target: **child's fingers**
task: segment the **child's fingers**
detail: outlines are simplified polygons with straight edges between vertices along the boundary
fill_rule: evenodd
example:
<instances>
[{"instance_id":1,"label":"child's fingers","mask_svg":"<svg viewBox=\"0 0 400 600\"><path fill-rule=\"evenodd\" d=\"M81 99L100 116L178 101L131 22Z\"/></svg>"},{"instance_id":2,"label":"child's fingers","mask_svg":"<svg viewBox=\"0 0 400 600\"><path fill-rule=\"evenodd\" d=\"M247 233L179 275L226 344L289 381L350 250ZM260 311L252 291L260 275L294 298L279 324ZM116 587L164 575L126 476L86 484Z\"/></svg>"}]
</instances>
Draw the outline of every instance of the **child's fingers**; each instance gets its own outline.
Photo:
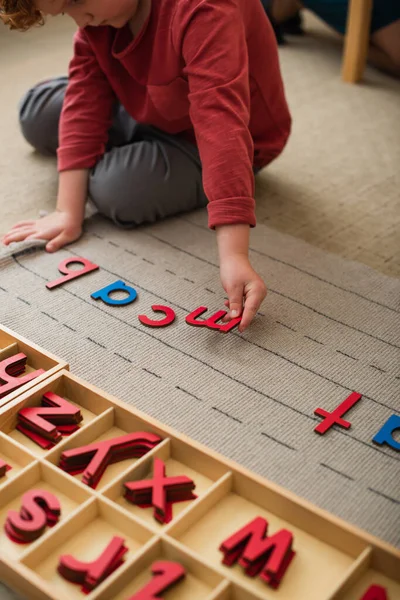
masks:
<instances>
[{"instance_id":1,"label":"child's fingers","mask_svg":"<svg viewBox=\"0 0 400 600\"><path fill-rule=\"evenodd\" d=\"M248 327L256 315L261 305L267 294L267 290L263 282L259 281L248 294L245 301L243 314L241 322L239 325L239 331L242 332Z\"/></svg>"},{"instance_id":2,"label":"child's fingers","mask_svg":"<svg viewBox=\"0 0 400 600\"><path fill-rule=\"evenodd\" d=\"M227 319L232 319L240 316L242 312L243 308L243 303L244 285L239 285L228 291L228 302L229 312L227 315Z\"/></svg>"},{"instance_id":3,"label":"child's fingers","mask_svg":"<svg viewBox=\"0 0 400 600\"><path fill-rule=\"evenodd\" d=\"M17 242L25 240L30 235L35 231L31 228L22 228L14 231L12 231L5 235L2 240L3 244L7 245L13 242Z\"/></svg>"},{"instance_id":4,"label":"child's fingers","mask_svg":"<svg viewBox=\"0 0 400 600\"><path fill-rule=\"evenodd\" d=\"M20 228L25 227L32 227L35 225L35 221L31 220L25 220L27 221L22 221L17 223L12 227L10 231L13 231Z\"/></svg>"},{"instance_id":5,"label":"child's fingers","mask_svg":"<svg viewBox=\"0 0 400 600\"><path fill-rule=\"evenodd\" d=\"M254 318L257 313L261 303L261 300L259 301L255 298L251 300L250 299L246 300L244 309L242 319L239 325L239 330L242 334L245 330L250 324Z\"/></svg>"},{"instance_id":6,"label":"child's fingers","mask_svg":"<svg viewBox=\"0 0 400 600\"><path fill-rule=\"evenodd\" d=\"M64 232L61 232L60 234L53 239L49 241L47 245L46 246L46 251L50 252L54 252L58 250L73 240Z\"/></svg>"}]
</instances>

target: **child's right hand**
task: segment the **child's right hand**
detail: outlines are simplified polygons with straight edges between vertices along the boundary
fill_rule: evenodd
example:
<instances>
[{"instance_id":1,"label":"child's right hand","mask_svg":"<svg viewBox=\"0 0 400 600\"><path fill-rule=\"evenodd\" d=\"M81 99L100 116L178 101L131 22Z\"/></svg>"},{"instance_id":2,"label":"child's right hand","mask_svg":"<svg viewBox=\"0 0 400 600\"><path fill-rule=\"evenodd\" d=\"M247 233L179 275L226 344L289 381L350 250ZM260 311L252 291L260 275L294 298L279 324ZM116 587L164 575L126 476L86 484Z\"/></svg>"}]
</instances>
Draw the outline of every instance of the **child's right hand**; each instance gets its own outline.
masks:
<instances>
[{"instance_id":1,"label":"child's right hand","mask_svg":"<svg viewBox=\"0 0 400 600\"><path fill-rule=\"evenodd\" d=\"M26 240L43 239L49 241L45 248L49 252L54 252L67 244L76 240L82 235L82 221L65 211L57 211L37 220L23 221L16 224L1 240L3 244L7 245L11 243Z\"/></svg>"}]
</instances>

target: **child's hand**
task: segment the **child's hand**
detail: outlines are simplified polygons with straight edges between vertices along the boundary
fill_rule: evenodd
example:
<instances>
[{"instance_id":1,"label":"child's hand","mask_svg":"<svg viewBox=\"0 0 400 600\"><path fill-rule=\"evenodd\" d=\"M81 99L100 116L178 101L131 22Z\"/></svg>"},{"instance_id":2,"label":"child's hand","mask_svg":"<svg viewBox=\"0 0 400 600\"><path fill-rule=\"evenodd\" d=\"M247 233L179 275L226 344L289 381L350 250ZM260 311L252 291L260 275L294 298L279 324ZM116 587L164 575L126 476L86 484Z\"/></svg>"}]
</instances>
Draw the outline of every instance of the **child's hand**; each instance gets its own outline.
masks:
<instances>
[{"instance_id":1,"label":"child's hand","mask_svg":"<svg viewBox=\"0 0 400 600\"><path fill-rule=\"evenodd\" d=\"M222 284L228 296L228 300L224 304L230 309L225 319L226 321L239 316L243 313L242 321L239 326L239 331L242 332L247 328L256 314L262 302L265 298L267 294L267 289L265 284L261 278L253 269L247 256L243 254L233 254L223 259L220 263L220 272Z\"/></svg>"},{"instance_id":2,"label":"child's hand","mask_svg":"<svg viewBox=\"0 0 400 600\"><path fill-rule=\"evenodd\" d=\"M13 242L17 242L25 240L41 239L48 240L46 247L47 252L54 252L69 243L74 241L80 237L82 233L82 222L73 217L70 213L63 211L57 211L37 220L27 221L22 221L16 224L1 240L3 244L7 245Z\"/></svg>"}]
</instances>

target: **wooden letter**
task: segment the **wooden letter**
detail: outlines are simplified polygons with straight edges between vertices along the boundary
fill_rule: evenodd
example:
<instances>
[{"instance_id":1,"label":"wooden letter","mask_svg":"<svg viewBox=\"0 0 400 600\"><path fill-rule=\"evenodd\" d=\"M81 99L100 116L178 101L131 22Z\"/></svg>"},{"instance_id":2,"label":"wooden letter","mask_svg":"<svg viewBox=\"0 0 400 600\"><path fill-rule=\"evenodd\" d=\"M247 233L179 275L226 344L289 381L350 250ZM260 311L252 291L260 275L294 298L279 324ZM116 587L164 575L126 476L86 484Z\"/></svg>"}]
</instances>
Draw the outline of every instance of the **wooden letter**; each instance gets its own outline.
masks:
<instances>
[{"instance_id":1,"label":"wooden letter","mask_svg":"<svg viewBox=\"0 0 400 600\"><path fill-rule=\"evenodd\" d=\"M165 470L166 472L165 464L161 459L155 458L153 479L146 479L141 481L127 482L124 484L125 488L125 498L129 501L142 507L154 506L154 517L161 523L169 523L172 519L172 514L171 505L177 502L191 500L197 497L191 493L195 487L194 482L186 476L166 477Z\"/></svg>"},{"instance_id":2,"label":"wooden letter","mask_svg":"<svg viewBox=\"0 0 400 600\"><path fill-rule=\"evenodd\" d=\"M70 555L62 555L59 560L58 571L62 577L74 583L82 584L82 591L87 594L96 587L123 563L123 557L128 550L123 539L119 537L115 536L102 553L95 561L89 562L82 562Z\"/></svg>"},{"instance_id":3,"label":"wooden letter","mask_svg":"<svg viewBox=\"0 0 400 600\"><path fill-rule=\"evenodd\" d=\"M18 418L19 422L16 428L43 448L47 448L51 447L56 443L61 440L63 434L69 434L79 429L78 424L82 419L79 407L72 404L63 398L51 392L47 392L42 399L42 406L38 407L29 407L21 409L18 413Z\"/></svg>"},{"instance_id":4,"label":"wooden letter","mask_svg":"<svg viewBox=\"0 0 400 600\"><path fill-rule=\"evenodd\" d=\"M56 496L47 491L38 489L40 490L31 490L25 493L22 498L20 512L12 511L8 512L5 528L6 533L11 540L21 543L27 543L37 539L42 535L47 526L52 527L58 522L61 510L59 501Z\"/></svg>"},{"instance_id":5,"label":"wooden letter","mask_svg":"<svg viewBox=\"0 0 400 600\"><path fill-rule=\"evenodd\" d=\"M326 433L335 423L346 429L351 428L351 423L341 418L348 410L362 398L362 395L354 392L331 413L321 408L317 408L314 412L315 415L325 417L324 421L323 421L313 430L321 434Z\"/></svg>"},{"instance_id":6,"label":"wooden letter","mask_svg":"<svg viewBox=\"0 0 400 600\"><path fill-rule=\"evenodd\" d=\"M184 567L179 563L167 561L157 561L152 566L153 579L143 588L128 599L129 600L162 600L162 594L168 591L173 586L183 580L186 574Z\"/></svg>"},{"instance_id":7,"label":"wooden letter","mask_svg":"<svg viewBox=\"0 0 400 600\"><path fill-rule=\"evenodd\" d=\"M362 597L360 600L387 600L387 594L385 589L381 586L375 585L371 585L366 592Z\"/></svg>"},{"instance_id":8,"label":"wooden letter","mask_svg":"<svg viewBox=\"0 0 400 600\"><path fill-rule=\"evenodd\" d=\"M400 449L400 443L395 440L393 436L393 432L398 429L400 429L400 416L396 415L392 415L386 422L379 432L375 436L372 441L377 444L381 445L385 444L389 445L393 449L399 451Z\"/></svg>"},{"instance_id":9,"label":"wooden letter","mask_svg":"<svg viewBox=\"0 0 400 600\"><path fill-rule=\"evenodd\" d=\"M45 370L41 369L37 370L22 377L16 377L24 372L27 359L26 355L22 353L19 353L0 362L0 399L41 375L45 373Z\"/></svg>"},{"instance_id":10,"label":"wooden letter","mask_svg":"<svg viewBox=\"0 0 400 600\"><path fill-rule=\"evenodd\" d=\"M171 324L175 319L176 315L173 309L169 307L160 305L152 305L151 309L155 312L162 312L165 314L165 318L160 320L154 320L149 318L145 315L139 315L138 318L141 323L146 326L151 327L165 327Z\"/></svg>"},{"instance_id":11,"label":"wooden letter","mask_svg":"<svg viewBox=\"0 0 400 600\"><path fill-rule=\"evenodd\" d=\"M251 577L258 575L270 586L276 589L283 577L294 555L292 548L293 536L288 530L282 530L267 538L268 523L264 518L258 517L231 536L221 544L220 550L224 555L223 563L230 567L237 562L244 568L247 575Z\"/></svg>"},{"instance_id":12,"label":"wooden letter","mask_svg":"<svg viewBox=\"0 0 400 600\"><path fill-rule=\"evenodd\" d=\"M0 478L4 477L7 471L10 470L11 470L12 467L7 464L0 458Z\"/></svg>"},{"instance_id":13,"label":"wooden letter","mask_svg":"<svg viewBox=\"0 0 400 600\"><path fill-rule=\"evenodd\" d=\"M112 306L121 306L130 304L135 301L137 297L137 293L135 289L131 287L126 285L123 281L119 280L91 294L91 298L96 300L100 299L106 304ZM124 292L128 294L128 296L122 299L118 300L112 298L111 294L116 291L120 291Z\"/></svg>"},{"instance_id":14,"label":"wooden letter","mask_svg":"<svg viewBox=\"0 0 400 600\"><path fill-rule=\"evenodd\" d=\"M80 257L73 257L64 260L59 264L58 269L65 277L60 278L52 282L47 283L46 286L49 289L53 289L69 281L91 272L98 269L98 265L95 264L84 258ZM71 270L67 267L74 263L78 263L83 265L83 268L79 270Z\"/></svg>"},{"instance_id":15,"label":"wooden letter","mask_svg":"<svg viewBox=\"0 0 400 600\"><path fill-rule=\"evenodd\" d=\"M77 448L64 451L61 455L60 460L59 467L73 475L83 472L83 483L94 488L98 483L108 465L130 458L137 458L141 457L162 441L159 436L148 432L137 432L128 434L82 447Z\"/></svg>"},{"instance_id":16,"label":"wooden letter","mask_svg":"<svg viewBox=\"0 0 400 600\"><path fill-rule=\"evenodd\" d=\"M204 326L210 329L217 330L221 332L226 333L230 331L240 323L242 317L235 318L224 324L217 323L221 319L227 315L227 311L222 310L218 311L207 319L199 320L199 318L202 314L208 310L207 307L201 306L195 310L186 317L186 323L193 326Z\"/></svg>"}]
</instances>

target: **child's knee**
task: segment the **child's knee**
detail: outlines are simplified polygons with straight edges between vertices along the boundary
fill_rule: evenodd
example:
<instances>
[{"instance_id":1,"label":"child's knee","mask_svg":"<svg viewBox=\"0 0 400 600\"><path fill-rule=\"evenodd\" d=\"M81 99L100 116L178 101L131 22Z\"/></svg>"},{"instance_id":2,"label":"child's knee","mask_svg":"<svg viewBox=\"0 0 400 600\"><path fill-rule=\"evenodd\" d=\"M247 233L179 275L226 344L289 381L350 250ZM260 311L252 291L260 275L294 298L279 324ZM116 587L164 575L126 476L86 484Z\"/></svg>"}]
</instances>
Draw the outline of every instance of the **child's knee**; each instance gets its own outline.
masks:
<instances>
[{"instance_id":1,"label":"child's knee","mask_svg":"<svg viewBox=\"0 0 400 600\"><path fill-rule=\"evenodd\" d=\"M42 154L55 154L58 146L58 125L62 106L63 96L59 98L54 98L54 92L46 82L38 85L32 88L24 95L19 104L19 122L22 133L27 142Z\"/></svg>"},{"instance_id":2,"label":"child's knee","mask_svg":"<svg viewBox=\"0 0 400 600\"><path fill-rule=\"evenodd\" d=\"M105 155L92 172L89 183L89 194L100 213L111 219L120 226L133 227L146 223L151 223L182 212L205 206L207 202L201 183L201 172L195 162L186 157L180 149L150 141L145 141L114 149Z\"/></svg>"},{"instance_id":3,"label":"child's knee","mask_svg":"<svg viewBox=\"0 0 400 600\"><path fill-rule=\"evenodd\" d=\"M142 182L145 176L143 172L129 170L123 165L114 165L110 168L105 164L107 156L95 168L90 176L89 187L89 194L99 213L113 221L118 225L128 227L134 227L146 222L152 222L156 219L152 213L152 204L150 197L152 191L151 179L147 183L147 189L144 189Z\"/></svg>"}]
</instances>

